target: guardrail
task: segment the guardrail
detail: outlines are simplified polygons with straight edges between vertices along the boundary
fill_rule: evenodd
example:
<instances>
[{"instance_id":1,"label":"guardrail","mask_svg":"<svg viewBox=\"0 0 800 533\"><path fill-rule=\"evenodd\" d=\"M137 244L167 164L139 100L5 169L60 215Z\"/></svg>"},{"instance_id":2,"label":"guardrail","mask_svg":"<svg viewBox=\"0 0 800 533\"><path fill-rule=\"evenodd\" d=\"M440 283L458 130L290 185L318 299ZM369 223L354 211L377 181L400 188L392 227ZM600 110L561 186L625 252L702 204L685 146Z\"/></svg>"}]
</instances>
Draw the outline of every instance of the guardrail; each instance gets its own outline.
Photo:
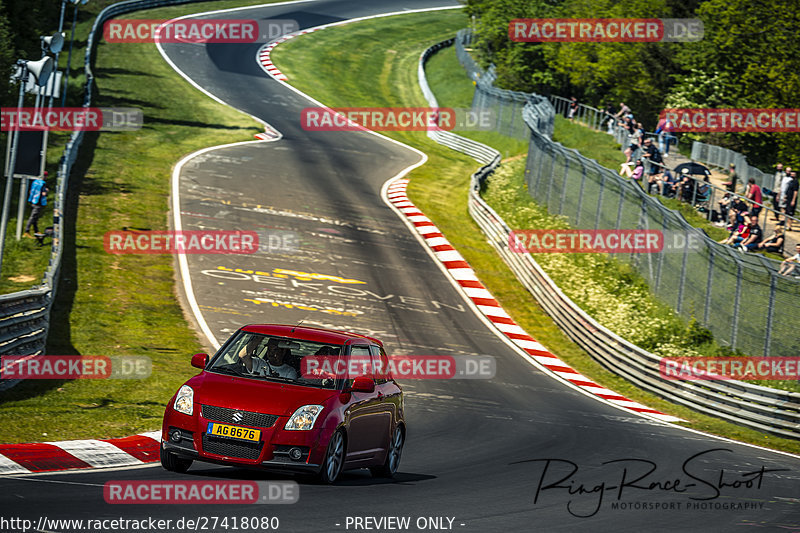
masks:
<instances>
[{"instance_id":1,"label":"guardrail","mask_svg":"<svg viewBox=\"0 0 800 533\"><path fill-rule=\"evenodd\" d=\"M564 332L603 366L647 391L698 411L758 430L789 438L800 439L800 394L737 381L689 381L669 380L661 376L659 369L660 357L639 348L602 326L565 295L529 253L522 254L511 251L508 245L511 229L503 220L480 196L481 184L499 164L499 153L495 151L496 157L472 175L468 205L470 214L496 250L520 281ZM543 97L543 102L533 100L525 107L523 114L531 136L540 142L556 144L550 140L550 134L537 129L539 124L548 122L541 115L555 111ZM487 146L468 139L458 141L455 134L448 132L430 132L429 136L435 140L443 134L452 147L485 163ZM452 43L452 39L435 45L421 53L418 70L420 87L429 104L435 108L438 104L425 79L424 64L433 53Z\"/></svg>"},{"instance_id":2,"label":"guardrail","mask_svg":"<svg viewBox=\"0 0 800 533\"><path fill-rule=\"evenodd\" d=\"M65 208L69 178L85 133L80 131L72 134L66 145L58 167L56 193L53 215L53 236L49 264L40 285L30 289L0 296L0 355L40 355L44 352L49 326L50 311L56 294L63 250L64 222L62 218ZM113 16L138 10L196 2L201 0L130 0L108 6L99 13L88 37L84 65L86 77L83 107L91 107L94 78L91 68L91 60L97 44L96 36L102 34L102 25ZM8 389L19 383L19 380L1 380L0 391Z\"/></svg>"}]
</instances>

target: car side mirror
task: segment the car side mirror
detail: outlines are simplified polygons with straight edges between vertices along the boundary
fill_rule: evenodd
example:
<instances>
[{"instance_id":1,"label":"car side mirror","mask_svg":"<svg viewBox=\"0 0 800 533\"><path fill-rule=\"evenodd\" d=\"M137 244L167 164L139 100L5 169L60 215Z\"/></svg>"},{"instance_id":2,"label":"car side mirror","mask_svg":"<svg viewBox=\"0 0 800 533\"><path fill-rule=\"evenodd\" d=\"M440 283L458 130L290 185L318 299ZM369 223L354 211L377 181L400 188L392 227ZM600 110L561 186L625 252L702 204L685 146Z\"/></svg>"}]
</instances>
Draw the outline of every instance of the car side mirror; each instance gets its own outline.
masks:
<instances>
[{"instance_id":1,"label":"car side mirror","mask_svg":"<svg viewBox=\"0 0 800 533\"><path fill-rule=\"evenodd\" d=\"M352 386L347 389L348 392L355 392L370 393L374 392L375 388L374 380L368 377L364 376L359 376L354 379Z\"/></svg>"},{"instance_id":2,"label":"car side mirror","mask_svg":"<svg viewBox=\"0 0 800 533\"><path fill-rule=\"evenodd\" d=\"M208 355L204 353L193 354L191 361L191 365L197 368L204 369L208 362Z\"/></svg>"}]
</instances>

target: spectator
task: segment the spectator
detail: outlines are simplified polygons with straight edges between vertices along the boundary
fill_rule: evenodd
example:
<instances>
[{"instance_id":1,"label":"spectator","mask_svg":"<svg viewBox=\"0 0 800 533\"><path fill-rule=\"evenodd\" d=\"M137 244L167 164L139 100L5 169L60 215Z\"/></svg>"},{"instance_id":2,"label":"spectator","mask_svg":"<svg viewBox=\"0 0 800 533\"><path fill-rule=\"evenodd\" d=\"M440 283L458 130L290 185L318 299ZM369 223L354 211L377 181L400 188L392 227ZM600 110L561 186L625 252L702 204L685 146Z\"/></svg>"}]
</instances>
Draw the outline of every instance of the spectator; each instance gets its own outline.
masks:
<instances>
[{"instance_id":1,"label":"spectator","mask_svg":"<svg viewBox=\"0 0 800 533\"><path fill-rule=\"evenodd\" d=\"M631 110L624 102L620 102L620 110L613 116L618 119L622 119L631 116L632 118Z\"/></svg>"},{"instance_id":2,"label":"spectator","mask_svg":"<svg viewBox=\"0 0 800 533\"><path fill-rule=\"evenodd\" d=\"M626 156L626 163L630 162L634 154L638 151L641 146L643 137L643 131L640 129L635 121L631 120L629 124L629 146L625 149L624 153Z\"/></svg>"},{"instance_id":3,"label":"spectator","mask_svg":"<svg viewBox=\"0 0 800 533\"><path fill-rule=\"evenodd\" d=\"M661 179L658 182L660 189L660 194L666 197L672 197L676 196L678 188L679 188L680 180L677 175L673 175L669 169L665 169Z\"/></svg>"},{"instance_id":4,"label":"spectator","mask_svg":"<svg viewBox=\"0 0 800 533\"><path fill-rule=\"evenodd\" d=\"M696 184L696 180L688 172L683 173L683 177L681 182L679 186L680 190L680 200L684 202L691 203L693 199L695 192Z\"/></svg>"},{"instance_id":5,"label":"spectator","mask_svg":"<svg viewBox=\"0 0 800 533\"><path fill-rule=\"evenodd\" d=\"M798 264L800 264L800 242L795 247L796 253L782 262L778 273L780 275L784 275L788 276L796 269Z\"/></svg>"},{"instance_id":6,"label":"spectator","mask_svg":"<svg viewBox=\"0 0 800 533\"><path fill-rule=\"evenodd\" d=\"M731 246L736 246L744 240L749 237L749 225L742 223L733 227L736 228L731 231L728 237L719 243Z\"/></svg>"},{"instance_id":7,"label":"spectator","mask_svg":"<svg viewBox=\"0 0 800 533\"><path fill-rule=\"evenodd\" d=\"M780 186L778 190L778 211L784 211L785 207L785 200L787 196L787 191L792 179L791 177L792 171L791 167L786 167L781 182ZM778 225L784 225L784 221L780 221Z\"/></svg>"},{"instance_id":8,"label":"spectator","mask_svg":"<svg viewBox=\"0 0 800 533\"><path fill-rule=\"evenodd\" d=\"M44 171L44 178L37 178L32 182L29 193L28 200L32 210L25 227L24 234L27 237L33 237L29 232L32 225L35 234L39 234L38 221L41 216L45 206L47 205L47 195L49 190L46 184L45 179L48 175L47 171Z\"/></svg>"},{"instance_id":9,"label":"spectator","mask_svg":"<svg viewBox=\"0 0 800 533\"><path fill-rule=\"evenodd\" d=\"M774 176L772 188L770 192L773 200L773 208L776 211L780 211L779 200L782 181L785 175L782 163L776 163L776 171ZM776 213L773 213L773 220L778 221L780 220Z\"/></svg>"},{"instance_id":10,"label":"spectator","mask_svg":"<svg viewBox=\"0 0 800 533\"><path fill-rule=\"evenodd\" d=\"M647 189L649 195L652 186L656 181L656 175L661 173L661 165L663 162L660 151L654 144L650 138L643 140L642 150L643 148L642 158L646 158L650 162L649 177Z\"/></svg>"},{"instance_id":11,"label":"spectator","mask_svg":"<svg viewBox=\"0 0 800 533\"><path fill-rule=\"evenodd\" d=\"M631 163L623 164L620 173L621 177L623 175L632 179L637 183L641 182L644 172L644 168L642 159L638 159L635 164L635 168L631 169Z\"/></svg>"},{"instance_id":12,"label":"spectator","mask_svg":"<svg viewBox=\"0 0 800 533\"><path fill-rule=\"evenodd\" d=\"M727 231L734 232L736 228L745 223L745 218L748 214L746 205L737 197L731 195L729 208L726 212L727 226Z\"/></svg>"},{"instance_id":13,"label":"spectator","mask_svg":"<svg viewBox=\"0 0 800 533\"><path fill-rule=\"evenodd\" d=\"M658 136L658 141L659 149L662 153L664 158L669 156L669 145L672 138L674 129L672 121L665 117L660 120L655 131Z\"/></svg>"},{"instance_id":14,"label":"spectator","mask_svg":"<svg viewBox=\"0 0 800 533\"><path fill-rule=\"evenodd\" d=\"M728 191L736 193L736 188L738 179L738 175L736 171L734 163L730 163L730 168L729 181L722 183Z\"/></svg>"},{"instance_id":15,"label":"spectator","mask_svg":"<svg viewBox=\"0 0 800 533\"><path fill-rule=\"evenodd\" d=\"M756 248L757 251L762 251L772 253L782 254L783 252L785 242L784 231L782 228L776 228L771 236L760 242Z\"/></svg>"},{"instance_id":16,"label":"spectator","mask_svg":"<svg viewBox=\"0 0 800 533\"><path fill-rule=\"evenodd\" d=\"M745 196L752 204L751 213L757 216L759 215L763 207L762 200L762 190L755 182L755 178L749 178L745 194Z\"/></svg>"},{"instance_id":17,"label":"spectator","mask_svg":"<svg viewBox=\"0 0 800 533\"><path fill-rule=\"evenodd\" d=\"M789 179L785 189L782 190L782 201L783 211L785 215L784 222L786 231L792 231L792 217L794 216L796 209L798 197L798 183L796 171L791 171ZM783 183L787 183L785 179Z\"/></svg>"},{"instance_id":18,"label":"spectator","mask_svg":"<svg viewBox=\"0 0 800 533\"><path fill-rule=\"evenodd\" d=\"M579 106L576 97L573 96L569 105L568 110L567 119L572 120L574 119L576 113L577 113Z\"/></svg>"},{"instance_id":19,"label":"spectator","mask_svg":"<svg viewBox=\"0 0 800 533\"><path fill-rule=\"evenodd\" d=\"M763 238L763 231L758 222L758 215L749 215L749 222L748 224L749 232L746 238L739 242L740 250L744 252L748 252L756 249Z\"/></svg>"},{"instance_id":20,"label":"spectator","mask_svg":"<svg viewBox=\"0 0 800 533\"><path fill-rule=\"evenodd\" d=\"M615 116L613 108L613 105L609 102L604 110L604 112L607 117L607 124L606 122L607 129L607 133L612 136L614 133L613 127L616 122L615 120Z\"/></svg>"}]
</instances>

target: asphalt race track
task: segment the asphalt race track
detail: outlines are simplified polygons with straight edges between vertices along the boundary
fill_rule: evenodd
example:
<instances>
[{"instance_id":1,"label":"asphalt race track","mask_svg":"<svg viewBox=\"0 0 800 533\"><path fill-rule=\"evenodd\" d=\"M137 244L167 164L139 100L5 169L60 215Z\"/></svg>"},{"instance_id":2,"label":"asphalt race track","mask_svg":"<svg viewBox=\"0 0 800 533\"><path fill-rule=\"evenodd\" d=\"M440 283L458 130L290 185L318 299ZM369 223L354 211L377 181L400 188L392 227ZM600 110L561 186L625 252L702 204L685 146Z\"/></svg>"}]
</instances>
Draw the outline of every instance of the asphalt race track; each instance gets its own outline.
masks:
<instances>
[{"instance_id":1,"label":"asphalt race track","mask_svg":"<svg viewBox=\"0 0 800 533\"><path fill-rule=\"evenodd\" d=\"M313 104L265 75L254 59L259 45L171 45L164 48L179 70L215 96L273 125L284 137L276 142L255 142L214 149L187 160L180 171L179 194L182 229L246 230L287 237L285 250L265 248L253 255L187 255L188 270L198 309L218 343L243 324L262 322L296 323L353 330L382 338L391 354L493 355L498 363L496 377L490 380L405 381L408 438L397 478L392 481L374 479L366 472L346 473L335 487L301 482L299 502L291 505L260 506L208 505L110 505L104 502L102 487L107 480L238 478L264 480L288 478L197 463L184 475L168 473L159 467L0 477L0 509L26 518L165 518L212 516L277 516L281 531L346 531L347 517L411 517L409 530L417 531L417 518L444 517L441 528L468 531L732 531L745 530L800 531L800 459L687 431L621 410L564 385L534 368L478 318L408 228L380 197L383 183L421 160L418 153L368 133L305 132L300 126L300 110ZM455 2L330 0L246 10L246 18L296 19L302 28L377 13L450 5ZM213 18L242 17L231 11Z\"/></svg>"}]
</instances>

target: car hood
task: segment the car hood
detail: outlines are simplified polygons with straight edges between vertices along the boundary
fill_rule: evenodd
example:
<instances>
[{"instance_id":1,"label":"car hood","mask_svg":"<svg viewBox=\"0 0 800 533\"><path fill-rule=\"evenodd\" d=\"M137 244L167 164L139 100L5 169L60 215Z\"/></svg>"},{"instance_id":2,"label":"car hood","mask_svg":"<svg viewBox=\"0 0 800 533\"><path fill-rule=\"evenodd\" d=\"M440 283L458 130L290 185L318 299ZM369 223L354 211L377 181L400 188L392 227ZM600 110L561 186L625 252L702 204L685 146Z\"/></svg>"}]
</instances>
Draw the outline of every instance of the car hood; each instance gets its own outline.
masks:
<instances>
[{"instance_id":1,"label":"car hood","mask_svg":"<svg viewBox=\"0 0 800 533\"><path fill-rule=\"evenodd\" d=\"M199 404L210 405L283 416L290 416L300 406L312 404L323 404L332 397L338 395L340 391L295 385L273 381L263 381L207 372L203 372L186 383L194 389L194 403Z\"/></svg>"}]
</instances>

